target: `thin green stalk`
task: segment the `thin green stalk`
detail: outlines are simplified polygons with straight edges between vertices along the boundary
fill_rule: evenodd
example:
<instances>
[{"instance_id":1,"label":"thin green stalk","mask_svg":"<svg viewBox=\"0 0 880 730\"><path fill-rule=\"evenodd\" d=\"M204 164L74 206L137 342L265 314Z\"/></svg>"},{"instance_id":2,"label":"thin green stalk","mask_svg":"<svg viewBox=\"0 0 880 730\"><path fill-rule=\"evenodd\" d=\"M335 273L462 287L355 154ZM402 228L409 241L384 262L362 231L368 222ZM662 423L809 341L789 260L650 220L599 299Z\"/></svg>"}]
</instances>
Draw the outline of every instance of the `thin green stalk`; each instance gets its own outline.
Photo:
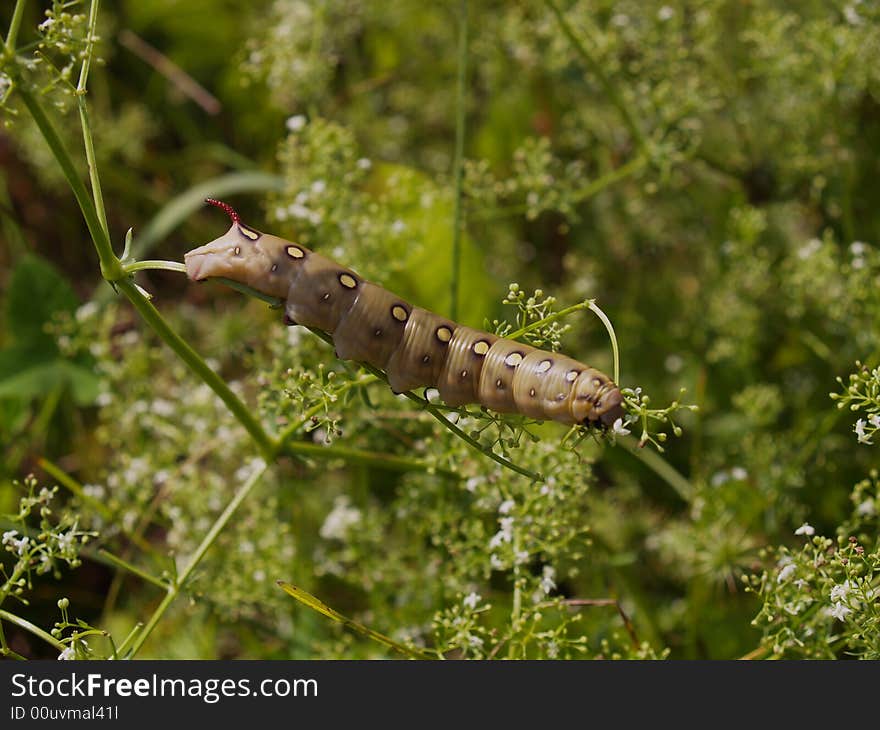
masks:
<instances>
[{"instance_id":1,"label":"thin green stalk","mask_svg":"<svg viewBox=\"0 0 880 730\"><path fill-rule=\"evenodd\" d=\"M340 446L322 446L318 444L301 442L279 444L279 453L286 453L299 456L326 459L339 458L350 464L378 467L391 471L426 471L453 477L458 475L426 461L386 453L372 452Z\"/></svg>"},{"instance_id":2,"label":"thin green stalk","mask_svg":"<svg viewBox=\"0 0 880 730\"><path fill-rule=\"evenodd\" d=\"M459 16L458 68L456 102L456 131L453 169L454 183L454 200L451 287L451 318L456 321L458 314L459 287L460 281L462 235L464 226L462 193L463 177L463 159L466 115L465 104L468 43L468 9L467 0L461 0Z\"/></svg>"},{"instance_id":3,"label":"thin green stalk","mask_svg":"<svg viewBox=\"0 0 880 730\"><path fill-rule=\"evenodd\" d=\"M644 464L674 489L684 501L689 503L693 498L696 490L688 480L658 454L649 449L638 448L638 440L631 436L624 436L619 438L629 446L630 453Z\"/></svg>"},{"instance_id":4,"label":"thin green stalk","mask_svg":"<svg viewBox=\"0 0 880 730\"><path fill-rule=\"evenodd\" d=\"M169 325L159 312L140 292L135 284L126 277L116 282L119 288L146 322L192 371L216 393L235 417L249 433L266 459L271 459L274 448L273 441L247 407L232 391L224 380L212 370L193 348L178 334Z\"/></svg>"},{"instance_id":5,"label":"thin green stalk","mask_svg":"<svg viewBox=\"0 0 880 730\"><path fill-rule=\"evenodd\" d=\"M157 577L102 548L98 550L98 554L102 556L113 565L141 578L145 581L163 589L167 590L169 586L167 582Z\"/></svg>"},{"instance_id":6,"label":"thin green stalk","mask_svg":"<svg viewBox=\"0 0 880 730\"><path fill-rule=\"evenodd\" d=\"M629 161L594 180L573 194L574 201L580 203L588 200L612 185L632 175L645 166L648 161L647 155L640 153ZM489 222L511 216L525 214L530 207L524 203L480 211L474 211L470 213L470 219L482 222Z\"/></svg>"},{"instance_id":7,"label":"thin green stalk","mask_svg":"<svg viewBox=\"0 0 880 730\"><path fill-rule=\"evenodd\" d=\"M4 620L16 625L42 639L57 649L62 652L67 648L65 644L58 640L42 629L27 620L0 608L0 620Z\"/></svg>"},{"instance_id":8,"label":"thin green stalk","mask_svg":"<svg viewBox=\"0 0 880 730\"><path fill-rule=\"evenodd\" d=\"M575 312L590 308L594 300L586 300L565 308L527 325L504 336L508 339L515 340L536 329L564 318Z\"/></svg>"},{"instance_id":9,"label":"thin green stalk","mask_svg":"<svg viewBox=\"0 0 880 730\"><path fill-rule=\"evenodd\" d=\"M60 136L39 102L23 84L18 93L41 132L60 167L79 205L99 257L102 275L108 282L114 282L126 276L119 261L114 254L110 240L99 219L93 202L89 193L76 171L72 158Z\"/></svg>"},{"instance_id":10,"label":"thin green stalk","mask_svg":"<svg viewBox=\"0 0 880 730\"><path fill-rule=\"evenodd\" d=\"M99 5L99 0L91 0L89 12L85 53L76 90L77 103L80 119L91 187L96 214L106 237L109 239L109 229L107 221L93 140L86 101L86 88L96 36L96 30Z\"/></svg>"},{"instance_id":11,"label":"thin green stalk","mask_svg":"<svg viewBox=\"0 0 880 730\"><path fill-rule=\"evenodd\" d=\"M5 44L6 51L9 56L14 54L16 46L17 36L22 20L26 0L17 0L16 4L14 8Z\"/></svg>"},{"instance_id":12,"label":"thin green stalk","mask_svg":"<svg viewBox=\"0 0 880 730\"><path fill-rule=\"evenodd\" d=\"M563 33L569 40L590 71L595 75L611 103L618 109L627 127L637 144L638 148L644 152L648 152L648 144L644 135L636 122L635 117L628 105L617 89L605 73L601 65L596 60L579 37L575 33L558 6L556 0L546 0L546 3L554 14Z\"/></svg>"},{"instance_id":13,"label":"thin green stalk","mask_svg":"<svg viewBox=\"0 0 880 730\"><path fill-rule=\"evenodd\" d=\"M128 657L133 658L139 651L147 639L181 591L194 571L239 507L248 496L269 467L265 464L255 471L250 477L238 490L222 513L214 523L173 584L169 586L165 596L133 643Z\"/></svg>"},{"instance_id":14,"label":"thin green stalk","mask_svg":"<svg viewBox=\"0 0 880 730\"><path fill-rule=\"evenodd\" d=\"M278 436L276 440L278 450L285 448L289 439L308 423L311 418L321 412L324 407L323 403L318 403L311 408L304 412L300 418L287 426ZM338 397L343 395L353 388L358 387L372 383L378 380L375 375L369 374L360 376L360 377L347 383L334 393Z\"/></svg>"},{"instance_id":15,"label":"thin green stalk","mask_svg":"<svg viewBox=\"0 0 880 730\"><path fill-rule=\"evenodd\" d=\"M304 605L352 630L400 653L413 659L426 660L434 660L439 658L425 650L406 646L368 627L345 616L329 606L313 595L294 585L283 581L276 581L277 585L289 595Z\"/></svg>"},{"instance_id":16,"label":"thin green stalk","mask_svg":"<svg viewBox=\"0 0 880 730\"><path fill-rule=\"evenodd\" d=\"M612 348L613 360L613 378L615 383L619 383L619 352L617 338L612 324L609 319L605 314L595 303L595 301L590 301L589 305L589 309L597 315L604 325L608 333Z\"/></svg>"},{"instance_id":17,"label":"thin green stalk","mask_svg":"<svg viewBox=\"0 0 880 730\"><path fill-rule=\"evenodd\" d=\"M613 184L630 176L646 166L648 159L647 155L643 151L625 163L589 183L578 191L574 193L574 200L581 202L587 200Z\"/></svg>"},{"instance_id":18,"label":"thin green stalk","mask_svg":"<svg viewBox=\"0 0 880 730\"><path fill-rule=\"evenodd\" d=\"M185 264L179 262L160 260L144 260L123 264L123 268L126 273L131 274L138 271L151 269L160 270L165 270L186 274L186 268Z\"/></svg>"},{"instance_id":19,"label":"thin green stalk","mask_svg":"<svg viewBox=\"0 0 880 730\"><path fill-rule=\"evenodd\" d=\"M564 318L575 312L588 309L594 312L602 322L608 332L612 347L614 380L615 384L619 382L619 350L616 335L608 316L595 304L593 299L583 301L560 310L504 336L508 339L516 340L529 332Z\"/></svg>"}]
</instances>

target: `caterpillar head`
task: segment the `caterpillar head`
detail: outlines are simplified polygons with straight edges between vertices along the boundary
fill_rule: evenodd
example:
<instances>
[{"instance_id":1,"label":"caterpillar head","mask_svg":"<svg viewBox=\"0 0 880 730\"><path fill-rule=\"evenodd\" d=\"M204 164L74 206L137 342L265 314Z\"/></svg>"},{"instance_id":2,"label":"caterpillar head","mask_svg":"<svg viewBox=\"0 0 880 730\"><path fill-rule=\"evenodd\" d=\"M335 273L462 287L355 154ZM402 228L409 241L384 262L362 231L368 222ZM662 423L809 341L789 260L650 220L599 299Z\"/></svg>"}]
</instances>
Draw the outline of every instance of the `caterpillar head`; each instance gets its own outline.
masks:
<instances>
[{"instance_id":1,"label":"caterpillar head","mask_svg":"<svg viewBox=\"0 0 880 730\"><path fill-rule=\"evenodd\" d=\"M222 277L244 284L267 295L282 298L286 296L288 288L287 270L290 257L286 250L292 247L290 242L275 236L261 233L242 223L238 214L228 204L208 198L207 202L226 211L232 222L228 231L218 238L185 254L187 276L194 281L201 281L209 278Z\"/></svg>"},{"instance_id":2,"label":"caterpillar head","mask_svg":"<svg viewBox=\"0 0 880 730\"><path fill-rule=\"evenodd\" d=\"M574 391L571 403L572 415L577 423L592 424L600 423L605 427L611 427L617 419L626 416L622 406L623 397L618 387L599 371L589 368L581 372L574 386Z\"/></svg>"}]
</instances>

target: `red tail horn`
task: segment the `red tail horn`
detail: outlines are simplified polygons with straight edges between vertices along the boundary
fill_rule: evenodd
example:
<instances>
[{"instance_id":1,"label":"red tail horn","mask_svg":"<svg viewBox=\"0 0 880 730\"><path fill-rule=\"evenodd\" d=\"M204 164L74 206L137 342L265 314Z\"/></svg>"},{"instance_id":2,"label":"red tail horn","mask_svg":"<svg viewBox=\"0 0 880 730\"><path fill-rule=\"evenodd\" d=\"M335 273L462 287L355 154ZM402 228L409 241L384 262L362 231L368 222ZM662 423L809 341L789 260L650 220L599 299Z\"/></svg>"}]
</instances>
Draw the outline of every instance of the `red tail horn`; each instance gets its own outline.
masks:
<instances>
[{"instance_id":1,"label":"red tail horn","mask_svg":"<svg viewBox=\"0 0 880 730\"><path fill-rule=\"evenodd\" d=\"M211 198L206 198L205 202L221 209L225 211L234 224L239 224L241 221L239 214L227 203Z\"/></svg>"}]
</instances>

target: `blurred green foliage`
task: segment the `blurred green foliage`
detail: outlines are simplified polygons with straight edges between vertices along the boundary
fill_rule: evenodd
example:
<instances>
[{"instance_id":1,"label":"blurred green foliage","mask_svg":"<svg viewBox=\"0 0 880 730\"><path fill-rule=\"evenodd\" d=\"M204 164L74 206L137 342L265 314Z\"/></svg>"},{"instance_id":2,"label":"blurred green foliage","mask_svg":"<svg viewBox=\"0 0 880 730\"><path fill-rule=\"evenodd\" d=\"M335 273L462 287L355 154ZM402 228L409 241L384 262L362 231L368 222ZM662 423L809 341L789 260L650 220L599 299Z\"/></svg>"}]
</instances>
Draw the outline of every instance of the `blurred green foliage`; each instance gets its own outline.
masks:
<instances>
[{"instance_id":1,"label":"blurred green foliage","mask_svg":"<svg viewBox=\"0 0 880 730\"><path fill-rule=\"evenodd\" d=\"M195 200L221 189L249 223L317 248L423 306L449 313L454 200L463 194L465 230L459 301L462 322L487 328L518 316L503 300L510 282L549 293L561 307L595 297L614 323L621 351L621 384L668 404L686 387L682 437L665 440L662 454L600 439L564 443L560 426L449 412L468 435L547 479L535 484L483 458L409 402L394 397L307 332L282 327L276 312L212 283L197 287L166 271L137 274L161 310L272 432L288 429L300 450L271 466L184 587L193 600L176 602L150 635L144 653L162 657L377 657L389 650L292 601L274 582L287 580L389 638L463 657L819 657L878 656L877 415L880 411L880 190L876 183L880 142L880 10L868 0L647 0L468 2L467 94L455 96L462 3L275 0L246 4L208 0L125 1L102 6L88 100L111 237L119 250L129 226L151 257L176 260L225 226L215 211L195 212ZM150 613L162 589L98 553L97 545L161 581L173 580L238 486L264 466L246 433L207 386L194 377L101 279L92 244L57 165L15 92L23 84L39 92L86 176L73 89L82 58L87 4L25 2L16 58L3 55L0 86L5 126L0 138L0 281L4 322L0 337L0 511L16 513L25 474L68 487L66 524L98 533L60 584L34 580L23 615L41 627L58 620L57 599L69 595L71 614L120 638ZM607 339L597 320L578 313L549 335L573 356L610 371ZM4 623L9 649L26 656L53 656L59 649ZM456 191L452 166L457 105L466 112L464 181ZM6 579L19 564L28 515L6 529ZM403 472L346 456L345 448L418 461ZM77 657L105 650L71 634L65 613L58 633ZM58 539L47 532L30 547L46 552ZM0 9L0 28L9 28L12 2Z\"/></svg>"}]
</instances>

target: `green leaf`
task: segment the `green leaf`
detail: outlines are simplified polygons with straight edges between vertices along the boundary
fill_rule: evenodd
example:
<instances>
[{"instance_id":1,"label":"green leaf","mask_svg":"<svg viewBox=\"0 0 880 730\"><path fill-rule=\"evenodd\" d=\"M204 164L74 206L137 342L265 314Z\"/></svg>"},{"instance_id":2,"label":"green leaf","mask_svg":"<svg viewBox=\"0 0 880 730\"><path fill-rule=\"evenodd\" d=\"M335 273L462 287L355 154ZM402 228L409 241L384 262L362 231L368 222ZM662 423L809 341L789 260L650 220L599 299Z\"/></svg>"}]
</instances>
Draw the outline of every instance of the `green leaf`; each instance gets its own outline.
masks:
<instances>
[{"instance_id":1,"label":"green leaf","mask_svg":"<svg viewBox=\"0 0 880 730\"><path fill-rule=\"evenodd\" d=\"M71 312L78 306L78 299L71 286L49 262L34 254L28 253L18 261L10 277L5 306L5 319L8 331L15 342L20 345L29 345L31 349L57 352L52 336L44 331L44 327L56 313L64 311Z\"/></svg>"},{"instance_id":2,"label":"green leaf","mask_svg":"<svg viewBox=\"0 0 880 730\"><path fill-rule=\"evenodd\" d=\"M0 398L12 398L25 400L44 395L59 388L68 388L73 399L79 405L88 405L94 402L99 392L100 379L88 369L74 363L59 358L47 361L33 363L25 368L9 374L4 378L0 378Z\"/></svg>"}]
</instances>

